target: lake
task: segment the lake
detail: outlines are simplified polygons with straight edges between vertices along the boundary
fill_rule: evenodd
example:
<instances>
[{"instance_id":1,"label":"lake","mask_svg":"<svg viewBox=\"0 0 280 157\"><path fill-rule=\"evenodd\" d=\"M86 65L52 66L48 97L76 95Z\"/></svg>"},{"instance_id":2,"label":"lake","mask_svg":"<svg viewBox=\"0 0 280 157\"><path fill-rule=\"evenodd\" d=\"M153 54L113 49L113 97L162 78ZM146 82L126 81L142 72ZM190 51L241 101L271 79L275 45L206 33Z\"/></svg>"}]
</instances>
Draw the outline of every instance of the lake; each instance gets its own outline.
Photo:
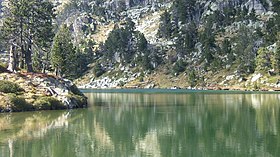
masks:
<instances>
[{"instance_id":1,"label":"lake","mask_svg":"<svg viewBox=\"0 0 280 157\"><path fill-rule=\"evenodd\" d=\"M4 114L0 114L0 157L101 157L105 156L112 157L143 157L147 156L156 157L237 157L277 157L280 153L280 93L272 93L216 91L161 90L83 90L88 98L89 107L84 109L71 110L32 112Z\"/></svg>"}]
</instances>

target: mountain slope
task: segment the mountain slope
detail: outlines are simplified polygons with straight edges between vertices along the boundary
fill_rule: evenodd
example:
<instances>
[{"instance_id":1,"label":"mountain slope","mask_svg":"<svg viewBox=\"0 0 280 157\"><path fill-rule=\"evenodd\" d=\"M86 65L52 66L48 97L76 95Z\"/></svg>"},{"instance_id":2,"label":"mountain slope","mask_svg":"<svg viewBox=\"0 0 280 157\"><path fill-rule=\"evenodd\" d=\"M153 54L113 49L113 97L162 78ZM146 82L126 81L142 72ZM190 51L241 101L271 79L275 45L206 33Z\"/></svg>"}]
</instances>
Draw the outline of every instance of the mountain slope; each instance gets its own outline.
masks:
<instances>
[{"instance_id":1,"label":"mountain slope","mask_svg":"<svg viewBox=\"0 0 280 157\"><path fill-rule=\"evenodd\" d=\"M267 69L258 70L258 62L257 57L259 54L258 50L264 46L268 52L268 58L273 58L277 39L273 39L275 35L270 36L271 31L278 31L277 28L270 28L271 21L277 18L277 11L276 4L271 1L247 0L209 1L194 1L190 5L191 1L177 0L177 1L158 3L151 5L140 5L136 7L128 7L124 10L119 12L120 16L116 18L112 16L103 22L98 21L96 27L96 31L91 34L90 38L96 42L95 58L86 74L76 81L82 88L102 88L133 87L146 88L150 87L163 88L169 88L175 86L182 88L197 87L201 88L206 87L210 88L239 89L277 89L279 86L278 75L275 71L271 62L267 64ZM136 39L133 34L130 39L132 41L126 49L131 49L132 59L127 60L122 54L121 50L116 50L111 55L114 57L108 57L108 49L99 46L101 42L106 48L106 41L111 31L117 28L125 28L129 18L134 22L134 27L133 32L139 32L143 33L148 44L146 52L138 52ZM144 64L145 56L149 63L150 68L145 68ZM101 76L95 74L98 70L97 65L102 72ZM136 58L142 56L142 62ZM186 13L184 8L189 8ZM134 39L136 44L132 44ZM154 54L157 56L153 59ZM183 5L183 9L179 7Z\"/></svg>"},{"instance_id":2,"label":"mountain slope","mask_svg":"<svg viewBox=\"0 0 280 157\"><path fill-rule=\"evenodd\" d=\"M169 88L174 87L187 88L262 89L266 90L270 89L277 90L280 85L279 77L280 71L280 47L278 33L280 33L280 5L279 0L156 0L52 0L56 6L57 17L55 22L58 28L64 23L70 28L74 45L78 53L82 55L80 60L83 64L78 64L82 70L77 75L84 74L75 81L82 88L117 88L121 87L156 88Z\"/></svg>"}]
</instances>

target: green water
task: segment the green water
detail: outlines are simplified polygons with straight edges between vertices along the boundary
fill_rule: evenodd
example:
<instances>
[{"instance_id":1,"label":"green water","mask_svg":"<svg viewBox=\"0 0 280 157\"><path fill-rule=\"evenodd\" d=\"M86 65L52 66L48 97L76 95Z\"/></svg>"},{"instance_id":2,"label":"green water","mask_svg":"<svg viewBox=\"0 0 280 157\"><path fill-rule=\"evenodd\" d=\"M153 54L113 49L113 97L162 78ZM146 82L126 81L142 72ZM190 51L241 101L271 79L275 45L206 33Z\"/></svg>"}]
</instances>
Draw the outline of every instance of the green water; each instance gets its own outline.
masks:
<instances>
[{"instance_id":1,"label":"green water","mask_svg":"<svg viewBox=\"0 0 280 157\"><path fill-rule=\"evenodd\" d=\"M99 157L105 156L112 157L116 156L123 157L140 157L144 156L159 157L248 157L278 157L280 153L280 93L270 93L214 92L200 92L160 90L118 90L110 91L85 91L89 99L90 108L67 111L53 111L0 114L0 157L90 157L94 156Z\"/></svg>"}]
</instances>

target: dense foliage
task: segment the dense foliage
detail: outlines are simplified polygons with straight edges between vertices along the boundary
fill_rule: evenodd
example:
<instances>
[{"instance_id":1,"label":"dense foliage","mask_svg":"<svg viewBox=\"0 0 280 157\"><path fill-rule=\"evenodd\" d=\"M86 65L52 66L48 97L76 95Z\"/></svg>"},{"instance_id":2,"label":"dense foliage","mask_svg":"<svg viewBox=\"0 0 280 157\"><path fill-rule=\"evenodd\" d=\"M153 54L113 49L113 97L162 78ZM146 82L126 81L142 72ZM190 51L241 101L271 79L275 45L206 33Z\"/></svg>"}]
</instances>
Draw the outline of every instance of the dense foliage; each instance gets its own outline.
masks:
<instances>
[{"instance_id":1,"label":"dense foliage","mask_svg":"<svg viewBox=\"0 0 280 157\"><path fill-rule=\"evenodd\" d=\"M48 1L36 0L8 0L6 5L3 9L3 25L1 28L1 33L2 37L6 42L8 46L10 53L10 63L8 69L14 71L17 67L22 68L26 67L28 72L33 72L32 60L32 56L35 52L38 53L45 53L50 46L53 34L52 31L52 20L54 17L53 11L53 7L52 3Z\"/></svg>"},{"instance_id":2,"label":"dense foliage","mask_svg":"<svg viewBox=\"0 0 280 157\"><path fill-rule=\"evenodd\" d=\"M130 19L129 18L124 22L126 23L122 26L115 25L115 28L110 32L108 37L104 44L102 50L104 54L104 58L102 59L109 60L114 64L115 63L139 65L145 70L153 69L155 65L159 64L160 60L159 60L155 50L151 49L144 35L140 32L135 30L134 22Z\"/></svg>"},{"instance_id":3,"label":"dense foliage","mask_svg":"<svg viewBox=\"0 0 280 157\"><path fill-rule=\"evenodd\" d=\"M87 65L91 60L91 55L92 51L91 47L92 43L88 41L81 40L74 45L72 33L70 29L64 24L60 24L55 17L55 12L53 3L48 0L7 0L7 3L0 9L3 13L2 19L3 23L0 30L1 34L1 44L6 46L2 48L9 52L10 59L8 68L11 72L21 69L26 69L27 72L40 72L38 71L46 72L46 70L55 71L57 75L69 78L76 78L82 74L87 69ZM59 23L54 23L55 20Z\"/></svg>"},{"instance_id":4,"label":"dense foliage","mask_svg":"<svg viewBox=\"0 0 280 157\"><path fill-rule=\"evenodd\" d=\"M221 4L218 9L213 10L207 14L201 14L205 11L205 7L200 6L201 2L190 0L175 0L171 9L167 11L167 9L161 16L161 24L158 32L158 36L167 40L175 41L176 51L179 61L174 63L174 70L177 72L185 71L186 68L179 66L181 62L187 62L186 67L193 67L192 63L199 58L201 60L196 62L195 69L198 70L197 67L201 68L207 71L215 71L237 65L237 71L240 73L244 73L249 74L258 71L266 72L271 69L274 69L275 73L278 73L279 66L278 48L275 53L264 48L277 42L277 49L278 47L278 37L280 30L280 15L276 13L265 21L258 15L256 13L255 9L247 7L244 0L236 1L221 2ZM273 11L277 13L280 13L279 9L280 5L279 1L272 1ZM270 7L267 1L259 1L267 11ZM197 52L201 53L201 55L197 56ZM264 23L263 27L261 24Z\"/></svg>"}]
</instances>

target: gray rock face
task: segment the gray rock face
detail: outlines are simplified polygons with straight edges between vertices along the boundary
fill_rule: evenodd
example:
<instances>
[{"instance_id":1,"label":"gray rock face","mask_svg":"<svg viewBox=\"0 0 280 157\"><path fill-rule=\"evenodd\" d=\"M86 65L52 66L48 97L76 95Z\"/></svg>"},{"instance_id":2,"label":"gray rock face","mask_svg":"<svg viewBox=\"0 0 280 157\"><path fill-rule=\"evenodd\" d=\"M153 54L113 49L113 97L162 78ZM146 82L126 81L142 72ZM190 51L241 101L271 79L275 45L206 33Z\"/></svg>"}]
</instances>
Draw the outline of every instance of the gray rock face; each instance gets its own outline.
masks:
<instances>
[{"instance_id":1,"label":"gray rock face","mask_svg":"<svg viewBox=\"0 0 280 157\"><path fill-rule=\"evenodd\" d=\"M266 12L266 10L262 4L259 0L249 0L245 5L249 10L250 13L253 9L255 10L257 14L261 14Z\"/></svg>"},{"instance_id":2,"label":"gray rock face","mask_svg":"<svg viewBox=\"0 0 280 157\"><path fill-rule=\"evenodd\" d=\"M242 0L244 1L236 0L220 0L212 1L206 0L208 1L199 0L201 1L197 1L197 3L202 4L204 4L204 8L205 10L203 14L204 16L207 15L214 13L212 12L218 10L222 10L226 7L230 5L232 5L236 7L240 7L243 8L244 6L248 8L250 13L251 12L253 8L257 14L262 14L267 12L268 11L261 2L260 0ZM269 6L269 9L271 6L271 1L269 0L267 0L267 2Z\"/></svg>"},{"instance_id":3,"label":"gray rock face","mask_svg":"<svg viewBox=\"0 0 280 157\"><path fill-rule=\"evenodd\" d=\"M161 0L163 1L157 0L123 0L125 1L121 0L108 0L109 2L107 3L113 5L117 8L118 7L120 7L120 5L125 5L126 8L134 7L139 5L143 6L152 5L156 5L161 2L162 3L169 2L172 0Z\"/></svg>"},{"instance_id":4,"label":"gray rock face","mask_svg":"<svg viewBox=\"0 0 280 157\"><path fill-rule=\"evenodd\" d=\"M79 95L83 97L84 97L83 95L78 89L72 81L65 79L59 78L61 79L57 79L50 77L46 78L38 79L40 81L36 83L40 84L43 87L41 88L46 88L48 92L50 92L52 96L56 97L59 100L66 106L71 109L74 108L78 108L82 107L80 103L79 105L76 99L75 101L70 95L72 94ZM86 104L83 105L86 106Z\"/></svg>"}]
</instances>

